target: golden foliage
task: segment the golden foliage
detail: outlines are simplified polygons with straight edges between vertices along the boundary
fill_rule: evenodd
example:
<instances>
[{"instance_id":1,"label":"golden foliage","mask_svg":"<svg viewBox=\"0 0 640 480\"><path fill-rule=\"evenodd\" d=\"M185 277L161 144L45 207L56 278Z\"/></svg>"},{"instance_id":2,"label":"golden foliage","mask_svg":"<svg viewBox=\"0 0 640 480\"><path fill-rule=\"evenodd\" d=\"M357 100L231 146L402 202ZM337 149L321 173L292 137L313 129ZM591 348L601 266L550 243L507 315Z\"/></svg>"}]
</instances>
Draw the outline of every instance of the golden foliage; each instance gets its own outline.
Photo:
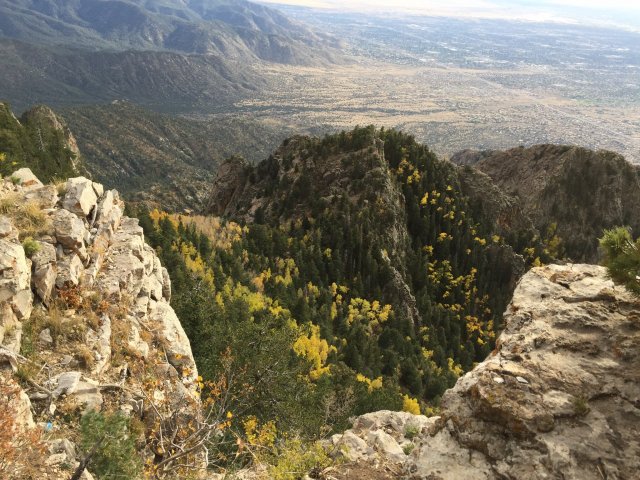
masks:
<instances>
[{"instance_id":1,"label":"golden foliage","mask_svg":"<svg viewBox=\"0 0 640 480\"><path fill-rule=\"evenodd\" d=\"M328 342L320 337L320 328L316 325L310 325L310 333L301 335L294 343L293 348L295 353L311 362L312 368L309 374L310 379L315 381L323 375L329 373L329 366L325 366L329 353L338 351L335 347L328 344Z\"/></svg>"},{"instance_id":2,"label":"golden foliage","mask_svg":"<svg viewBox=\"0 0 640 480\"><path fill-rule=\"evenodd\" d=\"M403 397L403 408L402 406L403 411L416 415L420 415L421 412L419 402L415 399L405 394Z\"/></svg>"},{"instance_id":3,"label":"golden foliage","mask_svg":"<svg viewBox=\"0 0 640 480\"><path fill-rule=\"evenodd\" d=\"M383 380L382 377L378 377L372 380L362 374L358 373L356 376L356 380L367 385L368 391L371 392L374 390L382 388L383 384Z\"/></svg>"}]
</instances>

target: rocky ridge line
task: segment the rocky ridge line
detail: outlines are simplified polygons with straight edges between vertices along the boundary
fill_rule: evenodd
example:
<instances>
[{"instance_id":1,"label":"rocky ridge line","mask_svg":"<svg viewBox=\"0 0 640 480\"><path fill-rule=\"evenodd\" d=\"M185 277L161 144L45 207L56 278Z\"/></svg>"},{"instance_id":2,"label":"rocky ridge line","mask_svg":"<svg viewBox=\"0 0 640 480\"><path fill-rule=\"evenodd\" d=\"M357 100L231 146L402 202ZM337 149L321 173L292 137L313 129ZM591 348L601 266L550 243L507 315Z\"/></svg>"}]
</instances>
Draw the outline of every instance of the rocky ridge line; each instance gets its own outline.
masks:
<instances>
[{"instance_id":1,"label":"rocky ridge line","mask_svg":"<svg viewBox=\"0 0 640 480\"><path fill-rule=\"evenodd\" d=\"M26 167L0 182L0 367L1 383L16 390L1 408L13 410L15 423L13 434L16 442L34 430L44 432L45 446L50 450L36 478L67 479L83 455L74 444L78 436L78 420L86 411L122 412L141 421L144 448L140 456L150 462L160 463L167 455L157 441L153 428L178 412L184 425L202 415L196 387L197 372L188 338L170 305L171 285L168 274L152 248L145 243L142 229L137 220L123 216L124 205L117 192L83 177L69 179L62 187L61 197L56 186L42 184ZM21 478L17 465L11 478Z\"/></svg>"}]
</instances>

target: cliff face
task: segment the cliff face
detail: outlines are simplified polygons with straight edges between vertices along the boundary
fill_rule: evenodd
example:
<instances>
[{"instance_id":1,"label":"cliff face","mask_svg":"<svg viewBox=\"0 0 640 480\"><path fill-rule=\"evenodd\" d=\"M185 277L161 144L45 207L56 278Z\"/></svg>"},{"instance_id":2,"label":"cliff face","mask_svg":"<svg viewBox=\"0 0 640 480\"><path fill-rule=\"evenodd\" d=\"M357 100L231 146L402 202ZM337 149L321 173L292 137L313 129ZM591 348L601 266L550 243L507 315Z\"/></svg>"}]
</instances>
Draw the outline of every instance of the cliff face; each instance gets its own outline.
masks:
<instances>
[{"instance_id":1,"label":"cliff face","mask_svg":"<svg viewBox=\"0 0 640 480\"><path fill-rule=\"evenodd\" d=\"M0 466L1 478L68 478L89 451L79 447L83 439L79 431L80 418L89 411L100 411L105 417L121 414L128 419L138 452L146 468L170 471L175 465L167 438L174 442L187 438L201 420L201 405L196 389L197 372L189 342L169 302L171 289L169 277L152 248L145 244L142 230L137 220L123 216L123 203L116 192L82 177L72 178L58 188L43 184L26 168L0 181L0 382L7 391L0 400L0 414L7 413L15 421L12 429L0 433L3 454L20 449L21 453ZM204 465L202 456L195 454L181 458L199 469ZM46 454L29 457L28 451L42 449Z\"/></svg>"},{"instance_id":2,"label":"cliff face","mask_svg":"<svg viewBox=\"0 0 640 480\"><path fill-rule=\"evenodd\" d=\"M460 379L443 397L440 416L430 418L387 412L369 414L356 420L353 429L334 439L357 464L342 469L340 478L357 478L362 472L375 471L369 478L395 478L399 475L417 479L526 479L560 478L571 479L635 479L640 468L640 446L637 435L640 423L640 303L627 292L609 281L604 268L590 265L551 265L533 269L522 278L505 315L506 328L498 340L496 350L483 362Z\"/></svg>"}]
</instances>

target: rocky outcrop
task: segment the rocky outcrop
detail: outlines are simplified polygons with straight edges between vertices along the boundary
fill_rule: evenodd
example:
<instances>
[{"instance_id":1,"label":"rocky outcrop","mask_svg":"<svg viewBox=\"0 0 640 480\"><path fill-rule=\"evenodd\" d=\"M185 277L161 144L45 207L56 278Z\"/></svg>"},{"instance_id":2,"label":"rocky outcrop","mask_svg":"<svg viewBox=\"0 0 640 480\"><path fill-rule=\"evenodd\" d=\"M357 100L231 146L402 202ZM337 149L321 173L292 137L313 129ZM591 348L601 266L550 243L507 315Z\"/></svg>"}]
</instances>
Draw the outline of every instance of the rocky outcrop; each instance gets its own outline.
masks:
<instances>
[{"instance_id":1,"label":"rocky outcrop","mask_svg":"<svg viewBox=\"0 0 640 480\"><path fill-rule=\"evenodd\" d=\"M13 373L20 380L17 389L0 402L0 411L19 411L13 434L17 442L34 432L48 441L50 456L44 456L38 478L67 479L85 454L72 443L77 438L78 419L88 411L122 412L138 419L142 426L141 455L150 465L164 461L168 454L156 438L157 427L169 417L180 418L184 428L200 421L201 409L196 386L197 371L188 339L169 303L171 290L169 277L152 248L147 245L137 220L123 216L124 205L116 190L105 191L102 186L83 177L68 179L59 196L54 187L45 186L27 169L21 169L11 180L0 180L0 203L4 215L0 216L0 372L6 383ZM190 460L204 468L203 457Z\"/></svg>"},{"instance_id":2,"label":"rocky outcrop","mask_svg":"<svg viewBox=\"0 0 640 480\"><path fill-rule=\"evenodd\" d=\"M496 350L472 371L460 378L455 386L444 394L440 416L429 418L391 412L377 412L357 419L352 430L332 439L355 464L348 467L353 472L373 468L397 472L385 478L440 479L554 479L635 479L640 468L640 445L637 434L640 428L640 302L608 279L604 267L577 265L552 265L533 269L522 278L505 315L506 327L498 340ZM397 447L403 447L403 457Z\"/></svg>"},{"instance_id":3,"label":"rocky outcrop","mask_svg":"<svg viewBox=\"0 0 640 480\"><path fill-rule=\"evenodd\" d=\"M215 176L210 194L205 207L206 211L218 216L228 214L233 201L238 197L245 185L248 177L249 169L249 164L243 159L239 157L231 157L220 164Z\"/></svg>"},{"instance_id":4,"label":"rocky outcrop","mask_svg":"<svg viewBox=\"0 0 640 480\"><path fill-rule=\"evenodd\" d=\"M627 224L637 232L640 228L640 220L636 213L640 207L640 170L619 155L609 151L593 151L579 147L552 145L539 145L528 148L520 147L505 151L461 152L450 159L455 163L467 166L460 169L465 172L471 169L487 174L500 191L499 196L483 194L489 198L511 197L511 206L505 205L502 211L509 214L504 218L516 221L521 218L518 209L530 220L543 238L556 235L561 242L555 255L569 258L575 261L598 262L598 239L602 234L603 229ZM499 225L504 222L499 218Z\"/></svg>"}]
</instances>

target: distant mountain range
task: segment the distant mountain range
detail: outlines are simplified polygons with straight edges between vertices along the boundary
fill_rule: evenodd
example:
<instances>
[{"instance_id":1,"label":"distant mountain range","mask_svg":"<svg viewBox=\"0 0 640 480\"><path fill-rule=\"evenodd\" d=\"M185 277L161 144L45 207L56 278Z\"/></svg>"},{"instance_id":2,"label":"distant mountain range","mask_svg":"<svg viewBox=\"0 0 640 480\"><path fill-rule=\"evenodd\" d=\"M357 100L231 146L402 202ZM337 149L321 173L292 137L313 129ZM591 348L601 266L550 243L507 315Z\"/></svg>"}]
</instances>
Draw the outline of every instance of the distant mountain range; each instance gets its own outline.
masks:
<instances>
[{"instance_id":1,"label":"distant mountain range","mask_svg":"<svg viewBox=\"0 0 640 480\"><path fill-rule=\"evenodd\" d=\"M260 86L261 80L251 66L263 61L287 64L307 65L324 64L339 60L339 42L324 34L315 32L270 8L240 0L0 0L0 81L3 86L3 99L11 101L19 109L41 102L59 105L125 99L169 110L182 110L213 103L227 102Z\"/></svg>"}]
</instances>

